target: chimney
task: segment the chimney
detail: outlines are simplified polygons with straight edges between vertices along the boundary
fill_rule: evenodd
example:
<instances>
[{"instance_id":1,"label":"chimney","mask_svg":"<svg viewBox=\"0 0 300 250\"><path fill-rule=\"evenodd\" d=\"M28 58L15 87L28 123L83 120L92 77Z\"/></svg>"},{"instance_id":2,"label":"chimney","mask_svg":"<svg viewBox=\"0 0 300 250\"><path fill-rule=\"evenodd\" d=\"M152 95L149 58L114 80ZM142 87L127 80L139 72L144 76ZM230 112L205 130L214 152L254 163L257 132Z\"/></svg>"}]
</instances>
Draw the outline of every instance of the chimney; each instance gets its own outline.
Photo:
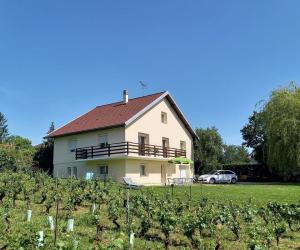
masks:
<instances>
[{"instance_id":1,"label":"chimney","mask_svg":"<svg viewBox=\"0 0 300 250\"><path fill-rule=\"evenodd\" d=\"M128 91L127 90L123 90L123 100L124 104L127 104L128 102Z\"/></svg>"}]
</instances>

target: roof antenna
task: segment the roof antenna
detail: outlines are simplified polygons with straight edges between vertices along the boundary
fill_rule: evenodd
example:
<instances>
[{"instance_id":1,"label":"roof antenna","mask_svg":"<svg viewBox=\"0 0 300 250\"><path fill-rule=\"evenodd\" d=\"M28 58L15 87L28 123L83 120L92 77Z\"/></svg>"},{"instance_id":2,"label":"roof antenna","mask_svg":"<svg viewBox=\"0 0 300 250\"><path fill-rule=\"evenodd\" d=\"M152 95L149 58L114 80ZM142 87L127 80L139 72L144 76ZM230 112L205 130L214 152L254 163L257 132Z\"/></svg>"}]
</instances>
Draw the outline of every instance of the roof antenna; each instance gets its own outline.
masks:
<instances>
[{"instance_id":1,"label":"roof antenna","mask_svg":"<svg viewBox=\"0 0 300 250\"><path fill-rule=\"evenodd\" d=\"M142 89L142 94L144 97L144 92L147 87L148 87L147 84L142 81L139 81L140 84Z\"/></svg>"}]
</instances>

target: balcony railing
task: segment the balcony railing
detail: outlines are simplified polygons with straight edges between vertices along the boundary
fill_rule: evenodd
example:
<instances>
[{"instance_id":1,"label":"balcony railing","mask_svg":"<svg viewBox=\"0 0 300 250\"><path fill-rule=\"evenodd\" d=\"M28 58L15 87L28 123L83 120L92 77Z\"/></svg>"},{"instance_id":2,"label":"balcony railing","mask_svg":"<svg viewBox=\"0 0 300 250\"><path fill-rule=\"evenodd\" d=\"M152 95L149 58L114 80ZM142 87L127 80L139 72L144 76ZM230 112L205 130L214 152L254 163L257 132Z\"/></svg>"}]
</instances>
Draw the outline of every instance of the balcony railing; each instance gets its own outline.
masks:
<instances>
[{"instance_id":1,"label":"balcony railing","mask_svg":"<svg viewBox=\"0 0 300 250\"><path fill-rule=\"evenodd\" d=\"M127 142L114 143L110 144L77 148L75 150L75 154L76 160L83 159L89 159L103 157L110 157L114 155L128 155L149 156L154 157L171 158L181 156L186 156L186 150L179 149L154 145L136 143L127 141Z\"/></svg>"}]
</instances>

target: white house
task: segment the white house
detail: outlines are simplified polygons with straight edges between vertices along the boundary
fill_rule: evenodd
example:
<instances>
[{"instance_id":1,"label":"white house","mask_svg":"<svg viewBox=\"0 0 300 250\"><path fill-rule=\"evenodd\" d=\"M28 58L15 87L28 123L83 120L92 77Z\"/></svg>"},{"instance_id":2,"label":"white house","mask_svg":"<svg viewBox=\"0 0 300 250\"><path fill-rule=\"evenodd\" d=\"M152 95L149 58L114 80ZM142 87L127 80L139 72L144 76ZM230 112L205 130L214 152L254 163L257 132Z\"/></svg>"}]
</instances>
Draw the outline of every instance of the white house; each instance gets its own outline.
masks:
<instances>
[{"instance_id":1,"label":"white house","mask_svg":"<svg viewBox=\"0 0 300 250\"><path fill-rule=\"evenodd\" d=\"M166 184L169 178L193 178L193 165L177 165L168 163L173 157L184 156L193 160L193 142L197 136L170 94L166 91L136 98L128 99L128 91L124 90L122 101L99 106L52 132L49 136L54 139L54 176L64 177L73 176L83 177L91 172L100 177L110 177L114 180L121 182L123 176L130 177L135 182L143 184Z\"/></svg>"}]
</instances>

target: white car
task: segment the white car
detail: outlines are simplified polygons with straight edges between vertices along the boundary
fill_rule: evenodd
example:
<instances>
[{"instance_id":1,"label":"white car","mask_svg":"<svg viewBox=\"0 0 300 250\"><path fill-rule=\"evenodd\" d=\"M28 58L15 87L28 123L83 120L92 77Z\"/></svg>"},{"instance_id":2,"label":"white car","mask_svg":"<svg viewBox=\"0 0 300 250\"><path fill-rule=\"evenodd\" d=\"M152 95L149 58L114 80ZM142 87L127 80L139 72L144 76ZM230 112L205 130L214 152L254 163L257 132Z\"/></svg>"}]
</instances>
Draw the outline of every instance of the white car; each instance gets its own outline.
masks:
<instances>
[{"instance_id":1,"label":"white car","mask_svg":"<svg viewBox=\"0 0 300 250\"><path fill-rule=\"evenodd\" d=\"M236 183L238 179L237 175L233 172L229 170L213 170L207 174L199 176L198 180L201 182L210 183L210 184L219 183L230 183L234 184Z\"/></svg>"}]
</instances>

